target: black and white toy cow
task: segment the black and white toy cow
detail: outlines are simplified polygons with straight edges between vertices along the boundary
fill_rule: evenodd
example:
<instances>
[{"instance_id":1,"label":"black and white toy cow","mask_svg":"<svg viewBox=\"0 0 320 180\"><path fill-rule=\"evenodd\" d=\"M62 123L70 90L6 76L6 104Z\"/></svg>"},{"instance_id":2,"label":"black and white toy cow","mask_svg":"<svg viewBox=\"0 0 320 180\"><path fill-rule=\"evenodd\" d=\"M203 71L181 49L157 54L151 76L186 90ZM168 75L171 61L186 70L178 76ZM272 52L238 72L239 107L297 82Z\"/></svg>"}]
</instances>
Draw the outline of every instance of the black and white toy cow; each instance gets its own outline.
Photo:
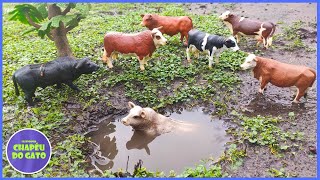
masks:
<instances>
[{"instance_id":1,"label":"black and white toy cow","mask_svg":"<svg viewBox=\"0 0 320 180\"><path fill-rule=\"evenodd\" d=\"M80 89L72 82L83 74L90 74L93 72L98 70L99 66L89 60L89 58L84 58L80 60L76 60L72 58L68 57L59 57L61 58L42 64L37 64L27 65L19 69L14 73L12 78L14 83L16 95L19 96L18 84L22 90L25 94L25 99L28 103L29 107L30 106L34 105L33 98L35 95L36 88L39 87L45 88L45 87L56 84L58 88L64 83L74 90L80 91Z\"/></svg>"},{"instance_id":2,"label":"black and white toy cow","mask_svg":"<svg viewBox=\"0 0 320 180\"><path fill-rule=\"evenodd\" d=\"M190 56L190 52L193 53L199 58L199 52L206 53L207 53L209 60L209 68L212 68L213 61L214 57L215 54L216 58L216 63L220 62L219 61L219 56L222 51L229 48L235 51L239 50L239 48L236 41L234 37L230 36L232 37L226 38L221 36L215 35L211 35L207 33L195 29L191 29L193 30L190 30L188 34L189 34L188 43L186 51L187 55L187 59L190 64L191 61Z\"/></svg>"}]
</instances>

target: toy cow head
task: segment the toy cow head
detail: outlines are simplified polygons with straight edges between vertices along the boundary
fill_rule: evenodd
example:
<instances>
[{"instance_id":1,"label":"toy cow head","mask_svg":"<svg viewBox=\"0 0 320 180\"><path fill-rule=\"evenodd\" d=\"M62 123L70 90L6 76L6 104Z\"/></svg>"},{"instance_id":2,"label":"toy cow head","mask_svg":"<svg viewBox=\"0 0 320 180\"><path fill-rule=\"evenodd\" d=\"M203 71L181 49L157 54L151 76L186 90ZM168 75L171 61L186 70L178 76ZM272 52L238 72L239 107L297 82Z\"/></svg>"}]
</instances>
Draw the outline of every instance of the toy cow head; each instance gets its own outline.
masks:
<instances>
[{"instance_id":1,"label":"toy cow head","mask_svg":"<svg viewBox=\"0 0 320 180\"><path fill-rule=\"evenodd\" d=\"M219 16L220 19L224 21L228 21L234 17L233 13L232 15L230 11L227 11L223 13Z\"/></svg>"},{"instance_id":2,"label":"toy cow head","mask_svg":"<svg viewBox=\"0 0 320 180\"><path fill-rule=\"evenodd\" d=\"M155 46L158 47L162 45L165 45L167 41L167 40L159 30L163 27L161 26L162 27L154 28L152 31L152 36Z\"/></svg>"},{"instance_id":3,"label":"toy cow head","mask_svg":"<svg viewBox=\"0 0 320 180\"><path fill-rule=\"evenodd\" d=\"M244 70L251 69L255 67L257 63L257 60L255 58L257 57L253 54L249 54L246 58L244 63L239 66L243 69L241 70Z\"/></svg>"},{"instance_id":4,"label":"toy cow head","mask_svg":"<svg viewBox=\"0 0 320 180\"><path fill-rule=\"evenodd\" d=\"M142 26L144 26L148 27L154 24L154 20L153 19L152 14L142 14L140 15L142 18L142 22L139 24Z\"/></svg>"}]
</instances>

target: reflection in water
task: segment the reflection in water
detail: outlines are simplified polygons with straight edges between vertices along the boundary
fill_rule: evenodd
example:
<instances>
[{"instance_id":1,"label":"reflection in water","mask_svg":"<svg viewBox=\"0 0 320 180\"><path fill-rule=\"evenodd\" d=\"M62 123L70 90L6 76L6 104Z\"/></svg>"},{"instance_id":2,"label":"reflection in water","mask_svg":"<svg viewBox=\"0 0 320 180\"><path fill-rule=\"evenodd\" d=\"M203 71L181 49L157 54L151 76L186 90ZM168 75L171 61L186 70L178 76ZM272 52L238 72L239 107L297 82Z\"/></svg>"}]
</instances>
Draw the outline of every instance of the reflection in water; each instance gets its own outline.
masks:
<instances>
[{"instance_id":1,"label":"reflection in water","mask_svg":"<svg viewBox=\"0 0 320 180\"><path fill-rule=\"evenodd\" d=\"M129 150L133 149L137 149L142 150L140 149L145 149L148 155L150 155L150 148L149 150L148 144L152 142L157 136L158 135L150 135L141 131L134 131L134 132L131 138L126 144L126 148Z\"/></svg>"},{"instance_id":2,"label":"reflection in water","mask_svg":"<svg viewBox=\"0 0 320 180\"><path fill-rule=\"evenodd\" d=\"M99 139L99 141L97 142L93 142L94 147L95 147L93 152L90 156L92 165L99 171L102 172L101 170L112 169L112 168L114 164L113 160L116 156L118 154L118 150L116 144L116 137L112 137L112 139L109 135L114 132L115 132L115 128L116 126L109 121L100 124L98 130L93 132L92 133L92 128L89 128L90 132L86 135L89 136L93 139Z\"/></svg>"},{"instance_id":3,"label":"reflection in water","mask_svg":"<svg viewBox=\"0 0 320 180\"><path fill-rule=\"evenodd\" d=\"M213 120L207 115L196 109L192 111L182 111L181 114L173 113L169 117L199 126L190 132L183 132L179 131L163 134L159 136L150 136L138 131L133 131L131 127L125 126L120 121L112 122L104 122L100 124L97 131L88 134L96 145L95 151L91 158L95 164L94 166L102 170L110 169L116 171L120 169L125 170L127 166L129 172L133 172L135 163L141 159L145 167L152 171L163 171L167 174L171 169L178 173L182 172L186 167L193 167L203 159L212 158L217 159L223 153L225 144L228 140L222 120ZM122 118L118 116L118 120ZM130 157L128 163L128 156Z\"/></svg>"}]
</instances>

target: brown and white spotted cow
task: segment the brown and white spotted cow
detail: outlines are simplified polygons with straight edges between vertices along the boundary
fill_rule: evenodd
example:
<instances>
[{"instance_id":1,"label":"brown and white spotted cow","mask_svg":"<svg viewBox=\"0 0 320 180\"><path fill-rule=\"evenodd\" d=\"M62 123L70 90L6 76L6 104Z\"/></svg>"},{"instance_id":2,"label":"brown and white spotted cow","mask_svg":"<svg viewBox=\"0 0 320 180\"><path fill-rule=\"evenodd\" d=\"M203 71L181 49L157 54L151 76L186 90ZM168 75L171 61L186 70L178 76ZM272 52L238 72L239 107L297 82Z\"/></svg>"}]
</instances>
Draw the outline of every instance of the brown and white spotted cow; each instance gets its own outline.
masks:
<instances>
[{"instance_id":1,"label":"brown and white spotted cow","mask_svg":"<svg viewBox=\"0 0 320 180\"><path fill-rule=\"evenodd\" d=\"M240 17L233 14L229 11L225 11L220 17L230 30L234 37L235 35L238 43L240 39L239 35L241 35L254 36L257 40L257 46L261 43L263 42L263 47L267 48L272 45L272 37L275 31L276 26L271 22L263 22L250 20L244 17Z\"/></svg>"},{"instance_id":2,"label":"brown and white spotted cow","mask_svg":"<svg viewBox=\"0 0 320 180\"><path fill-rule=\"evenodd\" d=\"M297 91L296 96L293 102L298 103L300 98L305 95L306 98L308 89L312 86L316 78L316 71L313 69L308 67L283 63L278 61L266 58L256 56L253 54L249 54L245 61L240 67L244 70L249 69L253 69L254 78L258 79L261 84L259 91L262 94L266 86L269 82L274 85L280 87L296 87Z\"/></svg>"},{"instance_id":3,"label":"brown and white spotted cow","mask_svg":"<svg viewBox=\"0 0 320 180\"><path fill-rule=\"evenodd\" d=\"M134 55L138 57L140 65L140 69L143 71L145 69L144 66L150 58L155 50L160 46L166 44L167 39L166 39L159 30L163 27L155 28L152 31L148 30L139 33L133 34L128 34L117 32L111 32L106 34L104 38L104 51L102 59L107 64L109 68L113 68L112 60L117 58L119 53L121 54Z\"/></svg>"}]
</instances>

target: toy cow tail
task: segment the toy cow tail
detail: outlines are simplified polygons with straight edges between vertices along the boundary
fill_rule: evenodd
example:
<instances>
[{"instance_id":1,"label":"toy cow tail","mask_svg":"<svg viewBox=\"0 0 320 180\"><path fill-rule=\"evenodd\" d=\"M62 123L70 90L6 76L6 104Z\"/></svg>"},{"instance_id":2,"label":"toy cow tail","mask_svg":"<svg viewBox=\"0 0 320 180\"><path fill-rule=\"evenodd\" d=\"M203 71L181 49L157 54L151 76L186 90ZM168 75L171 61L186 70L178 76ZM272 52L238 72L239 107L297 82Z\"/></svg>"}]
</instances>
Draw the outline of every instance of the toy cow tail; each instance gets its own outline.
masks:
<instances>
[{"instance_id":1,"label":"toy cow tail","mask_svg":"<svg viewBox=\"0 0 320 180\"><path fill-rule=\"evenodd\" d=\"M267 46L271 46L272 44L272 37L275 31L276 27L276 25L271 22L270 22L272 26L271 32L270 33L267 38Z\"/></svg>"},{"instance_id":2,"label":"toy cow tail","mask_svg":"<svg viewBox=\"0 0 320 180\"><path fill-rule=\"evenodd\" d=\"M191 17L188 16L189 20L190 19L192 27L190 28L193 29L194 28L193 25Z\"/></svg>"},{"instance_id":3,"label":"toy cow tail","mask_svg":"<svg viewBox=\"0 0 320 180\"><path fill-rule=\"evenodd\" d=\"M18 97L19 95L19 91L18 86L16 81L15 74L12 76L13 84L14 82L15 92Z\"/></svg>"}]
</instances>

